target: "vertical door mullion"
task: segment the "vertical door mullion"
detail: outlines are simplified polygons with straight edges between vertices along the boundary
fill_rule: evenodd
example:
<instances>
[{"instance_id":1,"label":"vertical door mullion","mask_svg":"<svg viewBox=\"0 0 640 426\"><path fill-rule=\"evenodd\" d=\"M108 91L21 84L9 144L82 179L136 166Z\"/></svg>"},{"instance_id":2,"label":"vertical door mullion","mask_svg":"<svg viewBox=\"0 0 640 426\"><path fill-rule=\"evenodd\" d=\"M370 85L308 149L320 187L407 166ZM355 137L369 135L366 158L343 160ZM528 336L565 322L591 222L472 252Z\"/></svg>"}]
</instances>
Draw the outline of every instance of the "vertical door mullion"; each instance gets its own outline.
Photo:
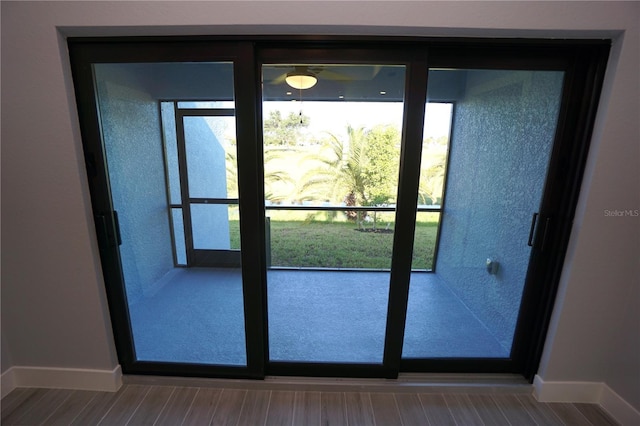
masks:
<instances>
[{"instance_id":1,"label":"vertical door mullion","mask_svg":"<svg viewBox=\"0 0 640 426\"><path fill-rule=\"evenodd\" d=\"M176 127L176 137L177 141L179 173L181 200L183 215L183 220L187 262L187 266L192 266L194 262L194 252L192 226L190 204L190 199L187 168L186 141L184 126L184 115L179 112L177 102L174 102L175 119Z\"/></svg>"},{"instance_id":2,"label":"vertical door mullion","mask_svg":"<svg viewBox=\"0 0 640 426\"><path fill-rule=\"evenodd\" d=\"M396 378L399 372L404 336L412 260L419 181L422 144L427 89L428 67L426 58L416 58L408 65L405 93L400 165L395 229L394 234L387 321L383 363L386 378Z\"/></svg>"},{"instance_id":3,"label":"vertical door mullion","mask_svg":"<svg viewBox=\"0 0 640 426\"><path fill-rule=\"evenodd\" d=\"M236 113L237 161L241 247L241 262L242 268L247 361L250 374L258 378L264 377L267 354L267 339L268 333L266 325L267 312L266 301L266 270L264 210L262 150L259 114L260 106L260 97L259 93L260 81L257 73L253 46L248 43L238 45L238 55L234 64L234 77Z\"/></svg>"}]
</instances>

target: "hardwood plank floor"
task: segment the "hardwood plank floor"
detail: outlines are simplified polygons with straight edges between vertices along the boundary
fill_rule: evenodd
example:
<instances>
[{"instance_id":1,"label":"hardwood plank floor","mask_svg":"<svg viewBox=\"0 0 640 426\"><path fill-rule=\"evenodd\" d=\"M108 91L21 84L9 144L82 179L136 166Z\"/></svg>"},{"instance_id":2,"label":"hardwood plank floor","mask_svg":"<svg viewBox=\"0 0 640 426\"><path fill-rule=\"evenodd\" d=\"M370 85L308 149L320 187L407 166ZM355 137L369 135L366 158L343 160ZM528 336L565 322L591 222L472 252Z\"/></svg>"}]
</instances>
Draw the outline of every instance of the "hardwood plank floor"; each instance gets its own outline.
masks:
<instances>
[{"instance_id":1,"label":"hardwood plank floor","mask_svg":"<svg viewBox=\"0 0 640 426\"><path fill-rule=\"evenodd\" d=\"M345 402L343 394L338 392L321 392L321 425L348 425L345 408Z\"/></svg>"},{"instance_id":2,"label":"hardwood plank floor","mask_svg":"<svg viewBox=\"0 0 640 426\"><path fill-rule=\"evenodd\" d=\"M138 425L154 425L159 416L166 406L175 389L174 387L166 386L152 386L142 401L138 406L135 412L129 420L128 423Z\"/></svg>"},{"instance_id":3,"label":"hardwood plank floor","mask_svg":"<svg viewBox=\"0 0 640 426\"><path fill-rule=\"evenodd\" d=\"M484 425L476 409L469 399L467 395L463 394L444 394L445 401L457 425L476 426L480 426Z\"/></svg>"},{"instance_id":4,"label":"hardwood plank floor","mask_svg":"<svg viewBox=\"0 0 640 426\"><path fill-rule=\"evenodd\" d=\"M347 420L347 424L362 425L375 425L374 414L369 393L361 392L345 392L345 401Z\"/></svg>"},{"instance_id":5,"label":"hardwood plank floor","mask_svg":"<svg viewBox=\"0 0 640 426\"><path fill-rule=\"evenodd\" d=\"M97 396L98 392L84 391L74 391L65 402L52 412L50 416L43 422L44 425L51 426L59 426L71 424L81 411Z\"/></svg>"},{"instance_id":6,"label":"hardwood plank floor","mask_svg":"<svg viewBox=\"0 0 640 426\"><path fill-rule=\"evenodd\" d=\"M271 391L257 390L249 390L247 393L241 409L241 414L236 424L243 426L251 426L265 423L269 407L269 403L271 395Z\"/></svg>"},{"instance_id":7,"label":"hardwood plank floor","mask_svg":"<svg viewBox=\"0 0 640 426\"><path fill-rule=\"evenodd\" d=\"M372 403L376 424L387 425L400 425L401 423L400 415L393 393L373 393L370 395Z\"/></svg>"},{"instance_id":8,"label":"hardwood plank floor","mask_svg":"<svg viewBox=\"0 0 640 426\"><path fill-rule=\"evenodd\" d=\"M568 425L617 425L615 421L596 404L539 403L531 395L489 391L468 393L364 392L350 391L346 392L230 389L186 386L170 386L127 384L115 393L48 389L16 389L1 400L2 425L124 425L310 425L375 425L379 426L442 425Z\"/></svg>"},{"instance_id":9,"label":"hardwood plank floor","mask_svg":"<svg viewBox=\"0 0 640 426\"><path fill-rule=\"evenodd\" d=\"M536 424L555 426L564 424L561 420L547 404L538 403L535 398L529 395L517 395L516 398L522 403L525 408L526 413L530 415L534 420Z\"/></svg>"},{"instance_id":10,"label":"hardwood plank floor","mask_svg":"<svg viewBox=\"0 0 640 426\"><path fill-rule=\"evenodd\" d=\"M272 391L269 406L267 417L265 424L277 426L291 425L294 424L294 412L296 393L289 391Z\"/></svg>"},{"instance_id":11,"label":"hardwood plank floor","mask_svg":"<svg viewBox=\"0 0 640 426\"><path fill-rule=\"evenodd\" d=\"M124 390L121 395L100 420L98 424L106 426L109 425L116 425L127 424L129 420L133 415L142 401L153 386L133 385L123 385Z\"/></svg>"},{"instance_id":12,"label":"hardwood plank floor","mask_svg":"<svg viewBox=\"0 0 640 426\"><path fill-rule=\"evenodd\" d=\"M456 423L443 395L439 394L419 394L418 396L421 401L425 414L430 424L434 425L455 426Z\"/></svg>"},{"instance_id":13,"label":"hardwood plank floor","mask_svg":"<svg viewBox=\"0 0 640 426\"><path fill-rule=\"evenodd\" d=\"M224 389L221 394L212 420L210 424L215 425L237 425L247 395L247 390ZM250 402L254 399L252 398L249 402Z\"/></svg>"},{"instance_id":14,"label":"hardwood plank floor","mask_svg":"<svg viewBox=\"0 0 640 426\"><path fill-rule=\"evenodd\" d=\"M8 422L17 422L24 412L24 409L32 407L35 402L42 396L42 391L38 389L25 389L17 388L1 400L1 424L8 424Z\"/></svg>"},{"instance_id":15,"label":"hardwood plank floor","mask_svg":"<svg viewBox=\"0 0 640 426\"><path fill-rule=\"evenodd\" d=\"M183 388L173 388L175 389L155 423L156 426L171 426L180 425L186 417L187 414L198 391L198 388L188 387Z\"/></svg>"},{"instance_id":16,"label":"hardwood plank floor","mask_svg":"<svg viewBox=\"0 0 640 426\"><path fill-rule=\"evenodd\" d=\"M523 426L533 426L537 425L532 416L527 411L522 403L518 400L516 396L507 394L497 394L492 396L493 399L509 423L509 424Z\"/></svg>"},{"instance_id":17,"label":"hardwood plank floor","mask_svg":"<svg viewBox=\"0 0 640 426\"><path fill-rule=\"evenodd\" d=\"M481 419L484 424L499 426L503 425L505 426L509 426L510 423L490 395L480 394L472 394L467 396L475 408Z\"/></svg>"},{"instance_id":18,"label":"hardwood plank floor","mask_svg":"<svg viewBox=\"0 0 640 426\"><path fill-rule=\"evenodd\" d=\"M316 426L321 424L322 410L321 392L295 392L294 417L293 425L303 425Z\"/></svg>"},{"instance_id":19,"label":"hardwood plank floor","mask_svg":"<svg viewBox=\"0 0 640 426\"><path fill-rule=\"evenodd\" d=\"M201 424L205 425L210 424L219 402L222 393L221 389L200 388L197 391L190 405L188 413L181 423L176 422L175 424L194 425Z\"/></svg>"},{"instance_id":20,"label":"hardwood plank floor","mask_svg":"<svg viewBox=\"0 0 640 426\"><path fill-rule=\"evenodd\" d=\"M108 392L99 392L76 416L69 424L76 426L93 425L98 423L111 408L116 401L120 398L126 389L125 385L117 392L112 393Z\"/></svg>"},{"instance_id":21,"label":"hardwood plank floor","mask_svg":"<svg viewBox=\"0 0 640 426\"><path fill-rule=\"evenodd\" d=\"M394 395L395 397L403 426L418 426L425 425L425 420L429 423L426 424L431 424L425 416L421 402L417 394L413 393L399 393Z\"/></svg>"}]
</instances>

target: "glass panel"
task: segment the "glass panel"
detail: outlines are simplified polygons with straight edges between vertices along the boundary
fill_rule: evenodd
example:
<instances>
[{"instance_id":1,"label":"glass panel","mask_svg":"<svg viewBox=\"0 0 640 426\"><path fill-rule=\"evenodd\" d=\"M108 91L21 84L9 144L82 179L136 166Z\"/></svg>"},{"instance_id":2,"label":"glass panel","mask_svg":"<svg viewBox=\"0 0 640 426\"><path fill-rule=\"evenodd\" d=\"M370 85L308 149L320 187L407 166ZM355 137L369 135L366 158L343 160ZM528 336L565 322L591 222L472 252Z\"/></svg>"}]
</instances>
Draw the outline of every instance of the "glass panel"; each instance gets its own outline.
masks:
<instances>
[{"instance_id":1,"label":"glass panel","mask_svg":"<svg viewBox=\"0 0 640 426\"><path fill-rule=\"evenodd\" d=\"M417 270L432 270L436 244L437 234L440 218L440 214L432 212L417 212L416 217L413 255L412 262L412 269Z\"/></svg>"},{"instance_id":2,"label":"glass panel","mask_svg":"<svg viewBox=\"0 0 640 426\"><path fill-rule=\"evenodd\" d=\"M191 213L194 249L227 250L240 248L239 214L237 205L217 204L191 204Z\"/></svg>"},{"instance_id":3,"label":"glass panel","mask_svg":"<svg viewBox=\"0 0 640 426\"><path fill-rule=\"evenodd\" d=\"M187 264L182 209L172 208L170 204L180 202L176 144L177 139L172 104L162 100L206 96L212 99L233 99L231 64L205 63L191 63L153 64L94 64L101 128L107 161L112 201L120 221L122 244L119 249L136 360L161 362L243 366L247 364L241 270L237 268L228 269L176 267ZM201 143L211 145L216 142L215 133L205 121L200 121L210 134ZM227 228L233 216L228 206L215 206L224 211ZM219 164L222 171L221 191L227 192L224 160ZM195 188L208 188L209 181L202 183L194 179ZM231 238L226 234L227 245ZM212 175L204 173L208 180Z\"/></svg>"},{"instance_id":4,"label":"glass panel","mask_svg":"<svg viewBox=\"0 0 640 426\"><path fill-rule=\"evenodd\" d=\"M176 261L178 265L187 265L186 252L186 247L184 229L184 224L182 210L181 208L172 208L172 214L173 232L175 243L176 257Z\"/></svg>"},{"instance_id":5,"label":"glass panel","mask_svg":"<svg viewBox=\"0 0 640 426\"><path fill-rule=\"evenodd\" d=\"M238 198L235 134L235 117L183 117L187 160L187 167L190 198L216 198L221 199Z\"/></svg>"},{"instance_id":6,"label":"glass panel","mask_svg":"<svg viewBox=\"0 0 640 426\"><path fill-rule=\"evenodd\" d=\"M171 204L182 204L180 184L177 141L174 103L170 102L161 102L161 116L166 166L167 179Z\"/></svg>"},{"instance_id":7,"label":"glass panel","mask_svg":"<svg viewBox=\"0 0 640 426\"><path fill-rule=\"evenodd\" d=\"M416 219L412 265L412 270L432 270L435 253L440 216L439 211L441 207L443 194L453 106L451 103L440 103L428 102L425 109L424 135L421 158L418 198L417 204L418 208ZM426 209L437 209L439 212L427 212Z\"/></svg>"},{"instance_id":8,"label":"glass panel","mask_svg":"<svg viewBox=\"0 0 640 426\"><path fill-rule=\"evenodd\" d=\"M349 362L382 363L397 191L403 106L405 67L388 65L308 64L274 64L263 66L263 126L266 213L268 220L268 251L272 267L295 268L268 271L269 341L270 359L282 361ZM314 76L316 83L308 89L295 89L286 82L287 74Z\"/></svg>"},{"instance_id":9,"label":"glass panel","mask_svg":"<svg viewBox=\"0 0 640 426\"><path fill-rule=\"evenodd\" d=\"M418 207L426 207L441 206L444 187L444 181L446 165L453 108L453 103L431 103L426 104L425 112L424 135L422 151L420 174L418 202Z\"/></svg>"},{"instance_id":10,"label":"glass panel","mask_svg":"<svg viewBox=\"0 0 640 426\"><path fill-rule=\"evenodd\" d=\"M557 122L563 83L563 72L548 71L459 70L430 70L428 96L430 102L451 102L455 104L446 192L435 273L412 272L403 353L404 358L441 358L464 357L509 358L531 250L527 243L532 214L539 209ZM428 113L425 127L432 126Z\"/></svg>"}]
</instances>

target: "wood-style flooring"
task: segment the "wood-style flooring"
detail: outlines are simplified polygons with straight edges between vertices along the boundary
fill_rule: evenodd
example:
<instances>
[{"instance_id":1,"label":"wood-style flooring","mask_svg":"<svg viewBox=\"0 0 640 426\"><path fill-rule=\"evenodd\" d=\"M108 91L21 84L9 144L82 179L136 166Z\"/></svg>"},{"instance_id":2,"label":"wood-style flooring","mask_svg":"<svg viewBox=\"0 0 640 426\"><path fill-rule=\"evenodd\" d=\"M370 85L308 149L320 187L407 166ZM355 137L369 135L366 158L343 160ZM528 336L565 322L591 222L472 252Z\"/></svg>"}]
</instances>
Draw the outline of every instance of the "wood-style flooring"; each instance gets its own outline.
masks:
<instances>
[{"instance_id":1,"label":"wood-style flooring","mask_svg":"<svg viewBox=\"0 0 640 426\"><path fill-rule=\"evenodd\" d=\"M262 390L135 384L126 384L116 393L55 389L18 388L1 400L2 425L208 425L470 425L613 425L618 424L596 404L540 403L527 393L481 392L462 393L370 392L336 392L314 391Z\"/></svg>"}]
</instances>

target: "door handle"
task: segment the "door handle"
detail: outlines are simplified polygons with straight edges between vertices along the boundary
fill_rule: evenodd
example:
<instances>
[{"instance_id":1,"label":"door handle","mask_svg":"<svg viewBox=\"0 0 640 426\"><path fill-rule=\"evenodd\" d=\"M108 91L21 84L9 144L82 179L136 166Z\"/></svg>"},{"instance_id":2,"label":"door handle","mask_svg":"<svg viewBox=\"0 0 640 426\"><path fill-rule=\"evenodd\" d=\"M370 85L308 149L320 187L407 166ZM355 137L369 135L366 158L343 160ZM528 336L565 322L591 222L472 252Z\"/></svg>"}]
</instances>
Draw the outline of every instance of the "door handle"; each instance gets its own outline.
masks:
<instances>
[{"instance_id":1,"label":"door handle","mask_svg":"<svg viewBox=\"0 0 640 426\"><path fill-rule=\"evenodd\" d=\"M534 213L532 218L530 230L528 240L528 246L533 247L534 243L534 236L536 232L538 219L539 217L539 213ZM547 217L544 222L544 229L542 237L542 241L539 247L541 252L543 252L546 246L547 241L551 222L551 217Z\"/></svg>"}]
</instances>

